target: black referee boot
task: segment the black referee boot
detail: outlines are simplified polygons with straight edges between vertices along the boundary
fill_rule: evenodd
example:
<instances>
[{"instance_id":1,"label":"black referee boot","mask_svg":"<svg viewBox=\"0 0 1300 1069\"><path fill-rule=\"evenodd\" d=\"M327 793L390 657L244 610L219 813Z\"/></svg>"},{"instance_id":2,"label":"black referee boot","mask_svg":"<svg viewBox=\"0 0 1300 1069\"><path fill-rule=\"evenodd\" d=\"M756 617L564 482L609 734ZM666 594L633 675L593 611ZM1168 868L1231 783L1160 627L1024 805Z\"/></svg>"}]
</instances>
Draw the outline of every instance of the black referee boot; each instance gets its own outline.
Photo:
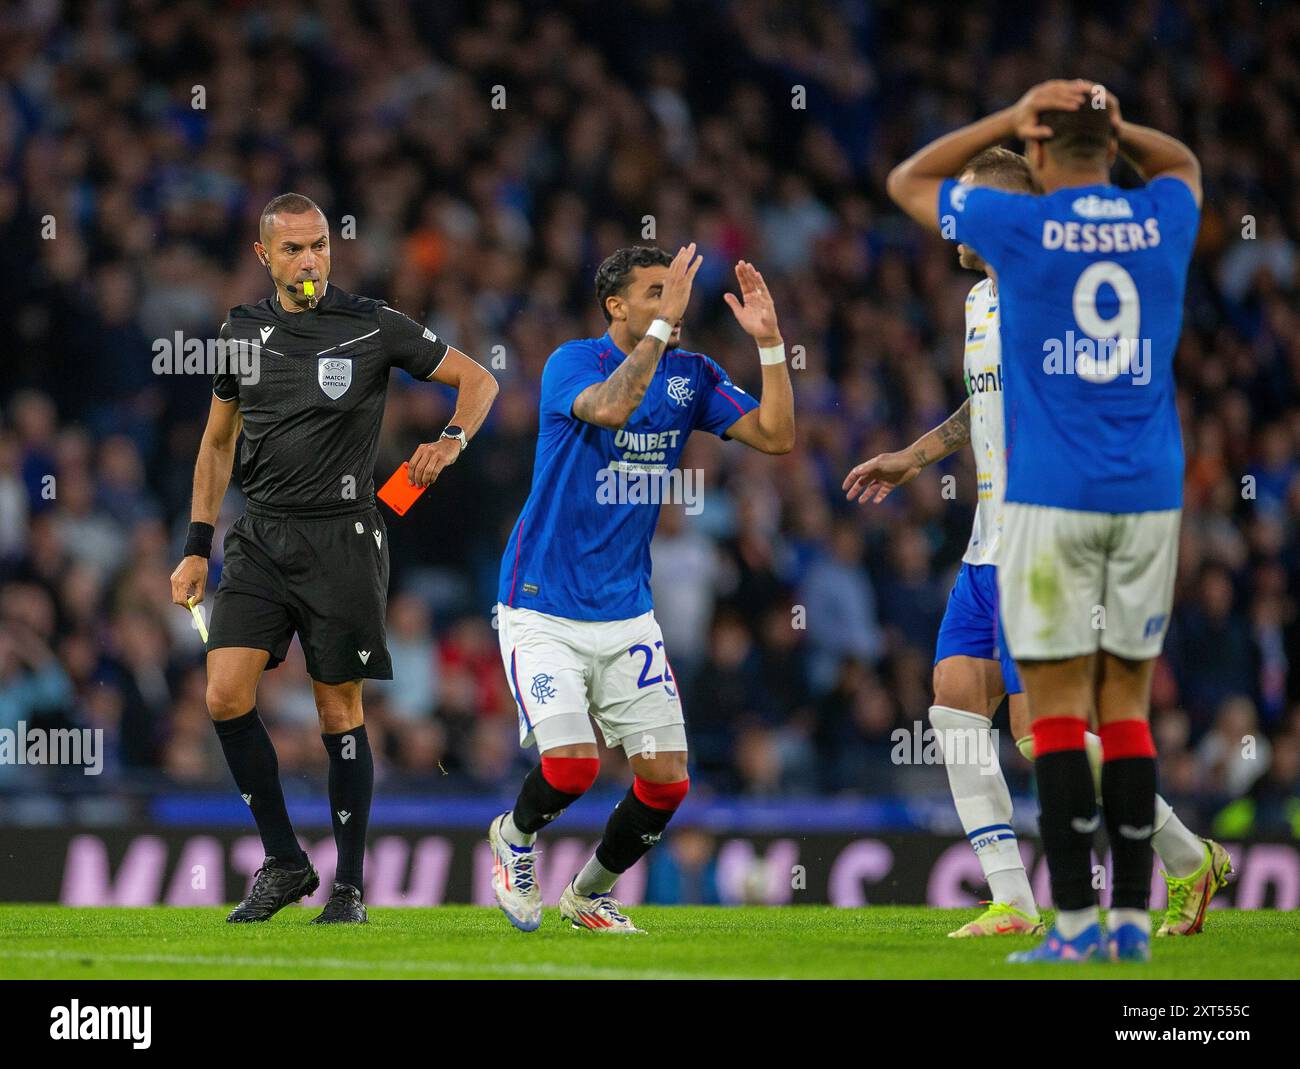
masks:
<instances>
[{"instance_id":1,"label":"black referee boot","mask_svg":"<svg viewBox=\"0 0 1300 1069\"><path fill-rule=\"evenodd\" d=\"M316 924L368 923L368 914L362 899L360 890L350 884L334 882L330 896L321 914L314 918L311 923Z\"/></svg>"},{"instance_id":2,"label":"black referee boot","mask_svg":"<svg viewBox=\"0 0 1300 1069\"><path fill-rule=\"evenodd\" d=\"M256 874L253 886L247 895L227 917L227 923L245 923L266 921L284 907L314 893L320 885L319 875L309 861L304 868L281 868L274 857L268 856Z\"/></svg>"}]
</instances>

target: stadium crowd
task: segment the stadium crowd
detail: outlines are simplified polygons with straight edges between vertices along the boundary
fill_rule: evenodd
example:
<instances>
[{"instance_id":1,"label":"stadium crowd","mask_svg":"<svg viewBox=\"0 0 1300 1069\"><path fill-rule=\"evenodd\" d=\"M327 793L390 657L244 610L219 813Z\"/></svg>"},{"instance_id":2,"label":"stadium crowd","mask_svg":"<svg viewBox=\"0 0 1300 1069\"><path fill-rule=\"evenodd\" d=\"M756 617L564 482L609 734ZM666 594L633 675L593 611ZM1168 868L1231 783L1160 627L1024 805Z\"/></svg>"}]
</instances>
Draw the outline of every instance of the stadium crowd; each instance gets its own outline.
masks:
<instances>
[{"instance_id":1,"label":"stadium crowd","mask_svg":"<svg viewBox=\"0 0 1300 1069\"><path fill-rule=\"evenodd\" d=\"M1042 77L1079 73L1106 83L1132 117L1184 138L1202 159L1206 199L1177 369L1188 464L1177 606L1153 698L1163 788L1199 831L1300 833L1300 517L1300 9L1281 3L1049 3L1030 8L903 3L630 0L616 12L592 3L230 4L141 0L65 6L32 1L0 13L0 332L10 349L0 368L0 722L105 728L109 785L225 786L229 778L205 711L201 640L167 592L186 528L193 463L211 392L204 376L155 373L157 340L214 337L228 307L267 295L267 278L249 249L262 205L285 189L313 196L333 224L333 279L345 289L385 299L492 368L503 386L488 427L412 513L389 522L393 568L389 629L396 681L367 687L367 719L380 742L380 790L497 791L525 766L491 619L500 553L530 481L540 369L560 340L604 332L591 281L599 260L622 244L699 242L705 257L685 326L685 347L712 354L751 393L759 388L757 355L720 300L738 257L754 260L772 286L794 372L800 443L777 459L696 434L683 463L705 473L700 508L665 507L654 549L656 607L685 697L696 791L766 797L946 791L943 771L894 765L890 732L925 718L935 634L972 521L976 474L966 450L875 507L846 504L839 483L853 462L906 444L961 404L962 300L975 276L886 204L884 174L922 141L1009 102ZM263 680L258 705L271 728L288 789L320 783L325 761L303 659L296 653ZM384 477L448 419L448 394L394 374L378 472ZM1007 742L1003 761L1019 787L1029 771ZM0 766L0 789L35 782ZM617 755L605 754L604 776L624 775ZM232 491L222 525L241 510Z\"/></svg>"}]
</instances>

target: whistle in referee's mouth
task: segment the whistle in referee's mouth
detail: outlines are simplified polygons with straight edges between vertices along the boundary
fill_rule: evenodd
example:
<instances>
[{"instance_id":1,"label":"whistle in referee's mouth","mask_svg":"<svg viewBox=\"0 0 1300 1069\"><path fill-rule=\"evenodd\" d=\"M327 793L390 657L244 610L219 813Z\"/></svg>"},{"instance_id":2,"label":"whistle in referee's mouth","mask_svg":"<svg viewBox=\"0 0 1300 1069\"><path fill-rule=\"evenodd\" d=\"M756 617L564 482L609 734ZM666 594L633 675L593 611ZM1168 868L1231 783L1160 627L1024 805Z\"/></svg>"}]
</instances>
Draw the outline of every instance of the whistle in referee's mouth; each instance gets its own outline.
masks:
<instances>
[{"instance_id":1,"label":"whistle in referee's mouth","mask_svg":"<svg viewBox=\"0 0 1300 1069\"><path fill-rule=\"evenodd\" d=\"M314 282L310 279L306 279L301 282L304 293L308 299L309 308L315 308L317 304L317 297L315 291Z\"/></svg>"}]
</instances>

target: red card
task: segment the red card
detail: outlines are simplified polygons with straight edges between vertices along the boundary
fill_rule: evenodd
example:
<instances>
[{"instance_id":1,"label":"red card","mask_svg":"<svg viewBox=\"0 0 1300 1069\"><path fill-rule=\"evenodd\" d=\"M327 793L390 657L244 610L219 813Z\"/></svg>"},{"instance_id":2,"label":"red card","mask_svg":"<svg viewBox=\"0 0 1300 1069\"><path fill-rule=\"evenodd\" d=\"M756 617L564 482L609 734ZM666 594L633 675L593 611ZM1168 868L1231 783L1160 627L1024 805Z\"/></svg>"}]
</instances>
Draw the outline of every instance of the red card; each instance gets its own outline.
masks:
<instances>
[{"instance_id":1,"label":"red card","mask_svg":"<svg viewBox=\"0 0 1300 1069\"><path fill-rule=\"evenodd\" d=\"M409 467L407 461L403 463L378 492L377 496L400 516L404 516L414 503L426 490L428 486L412 486L409 482Z\"/></svg>"}]
</instances>

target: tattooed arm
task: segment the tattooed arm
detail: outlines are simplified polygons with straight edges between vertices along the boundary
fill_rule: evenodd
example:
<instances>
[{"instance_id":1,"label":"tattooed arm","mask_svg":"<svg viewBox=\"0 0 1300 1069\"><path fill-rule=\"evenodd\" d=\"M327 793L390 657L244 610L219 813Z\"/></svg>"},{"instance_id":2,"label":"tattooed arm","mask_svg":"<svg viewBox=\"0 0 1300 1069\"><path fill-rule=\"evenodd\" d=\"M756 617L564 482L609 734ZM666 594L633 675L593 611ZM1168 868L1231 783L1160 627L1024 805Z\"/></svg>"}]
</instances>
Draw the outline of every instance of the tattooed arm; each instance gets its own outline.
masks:
<instances>
[{"instance_id":1,"label":"tattooed arm","mask_svg":"<svg viewBox=\"0 0 1300 1069\"><path fill-rule=\"evenodd\" d=\"M604 381L588 387L575 398L572 409L574 416L583 421L611 430L621 429L642 401L667 343L647 334L633 349L624 362Z\"/></svg>"},{"instance_id":2,"label":"tattooed arm","mask_svg":"<svg viewBox=\"0 0 1300 1069\"><path fill-rule=\"evenodd\" d=\"M968 397L955 413L936 428L926 434L911 447L922 467L943 459L969 443L970 439L970 401Z\"/></svg>"},{"instance_id":3,"label":"tattooed arm","mask_svg":"<svg viewBox=\"0 0 1300 1069\"><path fill-rule=\"evenodd\" d=\"M583 421L612 430L622 428L640 404L653 377L666 343L646 333L635 345L624 362L604 381L589 386L576 397L572 406L573 415ZM689 301L694 278L703 260L696 255L696 244L678 250L661 283L656 282L649 288L648 297L654 303L654 319L665 319L672 328L678 325ZM619 302L615 301L616 314L623 315L617 310Z\"/></svg>"},{"instance_id":4,"label":"tattooed arm","mask_svg":"<svg viewBox=\"0 0 1300 1069\"><path fill-rule=\"evenodd\" d=\"M849 500L881 502L896 487L911 481L925 467L947 457L970 441L970 402L968 397L961 407L940 425L928 432L907 448L898 452L881 454L853 468L842 483Z\"/></svg>"}]
</instances>

